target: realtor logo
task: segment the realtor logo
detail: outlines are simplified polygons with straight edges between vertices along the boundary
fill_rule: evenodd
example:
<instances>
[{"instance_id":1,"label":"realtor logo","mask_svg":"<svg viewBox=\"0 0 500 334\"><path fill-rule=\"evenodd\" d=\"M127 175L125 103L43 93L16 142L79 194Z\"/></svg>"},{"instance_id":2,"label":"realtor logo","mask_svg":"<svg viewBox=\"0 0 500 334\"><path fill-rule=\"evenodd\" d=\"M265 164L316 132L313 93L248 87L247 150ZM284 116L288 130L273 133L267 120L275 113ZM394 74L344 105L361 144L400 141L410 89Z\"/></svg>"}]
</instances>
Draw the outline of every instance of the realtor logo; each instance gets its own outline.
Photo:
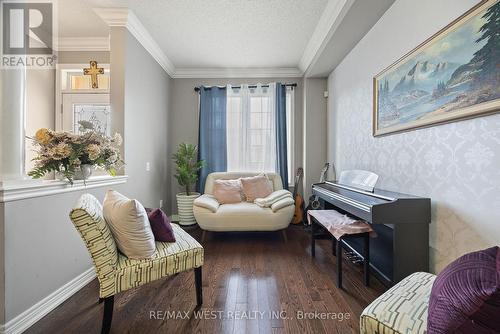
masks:
<instances>
[{"instance_id":1,"label":"realtor logo","mask_svg":"<svg viewBox=\"0 0 500 334\"><path fill-rule=\"evenodd\" d=\"M53 67L55 58L53 49L54 27L53 3L50 1L39 2L9 1L2 1L2 68L18 68L22 66L31 67L43 67L41 68Z\"/></svg>"}]
</instances>

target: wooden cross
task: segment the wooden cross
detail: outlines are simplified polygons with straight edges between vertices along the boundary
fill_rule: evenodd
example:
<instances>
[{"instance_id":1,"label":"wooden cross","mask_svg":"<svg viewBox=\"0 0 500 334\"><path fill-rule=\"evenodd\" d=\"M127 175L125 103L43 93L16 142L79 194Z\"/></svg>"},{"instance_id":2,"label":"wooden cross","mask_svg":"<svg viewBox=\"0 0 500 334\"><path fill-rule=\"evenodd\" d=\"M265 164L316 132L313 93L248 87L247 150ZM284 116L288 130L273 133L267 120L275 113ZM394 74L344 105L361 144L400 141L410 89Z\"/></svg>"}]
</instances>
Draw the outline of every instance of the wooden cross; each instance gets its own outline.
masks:
<instances>
[{"instance_id":1,"label":"wooden cross","mask_svg":"<svg viewBox=\"0 0 500 334\"><path fill-rule=\"evenodd\" d=\"M91 75L92 89L97 89L98 87L98 75L100 74L104 74L104 68L98 68L97 65L97 61L92 60L94 61L90 61L90 68L85 68L83 69L84 73L84 75Z\"/></svg>"}]
</instances>

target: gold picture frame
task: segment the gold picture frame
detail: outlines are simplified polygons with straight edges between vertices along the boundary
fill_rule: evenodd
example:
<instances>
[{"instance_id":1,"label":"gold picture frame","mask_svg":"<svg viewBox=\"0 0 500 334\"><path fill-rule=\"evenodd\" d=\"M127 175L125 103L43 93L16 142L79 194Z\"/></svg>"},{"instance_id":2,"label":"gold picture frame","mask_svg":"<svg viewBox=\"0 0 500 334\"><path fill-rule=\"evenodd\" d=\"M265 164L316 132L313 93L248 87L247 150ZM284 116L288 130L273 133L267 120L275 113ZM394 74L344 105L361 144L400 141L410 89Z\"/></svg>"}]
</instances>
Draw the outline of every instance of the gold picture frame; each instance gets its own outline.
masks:
<instances>
[{"instance_id":1,"label":"gold picture frame","mask_svg":"<svg viewBox=\"0 0 500 334\"><path fill-rule=\"evenodd\" d=\"M482 51L489 47L489 34L499 33L498 23L490 19L500 12L500 0L484 0L475 6L378 74L373 77L373 136L381 136L435 125L500 112L500 60L499 53ZM489 29L483 29L487 24Z\"/></svg>"}]
</instances>

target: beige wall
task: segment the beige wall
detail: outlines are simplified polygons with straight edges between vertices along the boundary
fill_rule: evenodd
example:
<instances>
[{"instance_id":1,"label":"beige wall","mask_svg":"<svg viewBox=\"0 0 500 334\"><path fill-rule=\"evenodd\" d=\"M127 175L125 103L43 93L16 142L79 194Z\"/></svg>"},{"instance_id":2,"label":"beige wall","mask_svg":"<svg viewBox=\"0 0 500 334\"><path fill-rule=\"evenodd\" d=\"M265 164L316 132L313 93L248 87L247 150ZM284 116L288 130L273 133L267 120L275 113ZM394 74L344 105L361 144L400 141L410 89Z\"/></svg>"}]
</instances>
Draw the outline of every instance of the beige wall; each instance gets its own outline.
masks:
<instances>
[{"instance_id":1,"label":"beige wall","mask_svg":"<svg viewBox=\"0 0 500 334\"><path fill-rule=\"evenodd\" d=\"M25 126L26 135L32 137L39 128L44 127L54 129L55 125L55 70L27 70L27 89L26 112L26 128ZM26 142L26 158L25 162L26 170L29 171L33 166L32 158L34 157L32 142L28 139Z\"/></svg>"},{"instance_id":2,"label":"beige wall","mask_svg":"<svg viewBox=\"0 0 500 334\"><path fill-rule=\"evenodd\" d=\"M500 114L375 138L372 135L372 77L476 4L478 0L424 0L418 1L400 0L395 2L370 31L329 76L329 109L329 158L337 164L338 170L353 169L369 169L380 175L379 186L386 189L428 197L432 198L432 222L430 226L430 254L431 270L436 273L453 260L467 252L500 244L500 192L500 181L498 170L500 163L500 144L498 133L500 125ZM397 28L397 34L391 33Z\"/></svg>"},{"instance_id":3,"label":"beige wall","mask_svg":"<svg viewBox=\"0 0 500 334\"><path fill-rule=\"evenodd\" d=\"M110 63L110 51L62 51L57 54L58 57L56 61L60 64L76 64L85 63L85 64L90 62L90 60L95 60L99 63Z\"/></svg>"},{"instance_id":4,"label":"beige wall","mask_svg":"<svg viewBox=\"0 0 500 334\"><path fill-rule=\"evenodd\" d=\"M194 87L202 85L206 86L231 84L238 85L243 83L250 84L275 82L290 83L297 83L295 94L295 134L294 138L295 148L295 154L294 158L296 167L301 166L302 160L302 134L303 128L302 123L302 102L303 96L302 89L302 78L236 78L232 79L173 79L171 111L169 125L169 167L171 171L171 189L169 201L170 207L169 213L177 213L175 194L181 190L178 187L177 182L173 176L175 168L170 158L173 152L181 142L185 142L197 144L198 138L198 93L194 91Z\"/></svg>"},{"instance_id":5,"label":"beige wall","mask_svg":"<svg viewBox=\"0 0 500 334\"><path fill-rule=\"evenodd\" d=\"M324 93L327 89L327 80L324 78L306 78L304 81L304 97L303 150L304 154L303 158L304 174L304 198L307 205L311 190L311 184L319 182L321 170L327 160L327 100L324 96Z\"/></svg>"},{"instance_id":6,"label":"beige wall","mask_svg":"<svg viewBox=\"0 0 500 334\"><path fill-rule=\"evenodd\" d=\"M168 199L170 177L168 152L169 138L169 111L171 100L171 89L172 79L127 30L126 40L125 65L124 126L125 158L126 163L125 172L130 177L127 186L130 190L128 195L139 200L148 207L160 207L160 199L164 202ZM146 163L150 164L150 170L146 171ZM117 111L112 104L113 112Z\"/></svg>"}]
</instances>

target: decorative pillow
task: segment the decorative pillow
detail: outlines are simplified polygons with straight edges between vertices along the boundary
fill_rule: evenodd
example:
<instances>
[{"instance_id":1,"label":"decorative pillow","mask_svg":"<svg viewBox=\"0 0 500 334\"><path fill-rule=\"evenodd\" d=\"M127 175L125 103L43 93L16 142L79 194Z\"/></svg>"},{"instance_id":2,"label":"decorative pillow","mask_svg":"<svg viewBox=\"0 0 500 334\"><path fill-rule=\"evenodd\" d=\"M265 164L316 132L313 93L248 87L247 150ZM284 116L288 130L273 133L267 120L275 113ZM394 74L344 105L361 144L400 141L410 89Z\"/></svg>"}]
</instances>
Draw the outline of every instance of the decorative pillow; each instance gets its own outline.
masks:
<instances>
[{"instance_id":1,"label":"decorative pillow","mask_svg":"<svg viewBox=\"0 0 500 334\"><path fill-rule=\"evenodd\" d=\"M265 174L261 174L253 177L239 178L242 186L243 192L246 198L247 202L254 202L256 198L264 198L270 195L273 191L273 187L271 182Z\"/></svg>"},{"instance_id":2,"label":"decorative pillow","mask_svg":"<svg viewBox=\"0 0 500 334\"><path fill-rule=\"evenodd\" d=\"M241 194L242 190L241 185L239 180L223 180L219 179L214 181L213 190L213 195L217 201L221 204L225 204L238 203L242 201L242 197Z\"/></svg>"},{"instance_id":3,"label":"decorative pillow","mask_svg":"<svg viewBox=\"0 0 500 334\"><path fill-rule=\"evenodd\" d=\"M146 208L146 210L150 224L154 237L155 241L166 242L174 242L176 241L174 233L172 229L170 220L166 214L159 208L155 209Z\"/></svg>"},{"instance_id":4,"label":"decorative pillow","mask_svg":"<svg viewBox=\"0 0 500 334\"><path fill-rule=\"evenodd\" d=\"M429 301L428 318L428 334L443 333L500 333L500 251L499 246L467 254L454 261L443 270L437 277L433 285Z\"/></svg>"},{"instance_id":5,"label":"decorative pillow","mask_svg":"<svg viewBox=\"0 0 500 334\"><path fill-rule=\"evenodd\" d=\"M153 257L156 251L154 237L145 208L136 199L130 199L115 191L109 190L105 196L103 204L103 214L106 221L109 226L118 247L120 251L130 259L145 259Z\"/></svg>"}]
</instances>

